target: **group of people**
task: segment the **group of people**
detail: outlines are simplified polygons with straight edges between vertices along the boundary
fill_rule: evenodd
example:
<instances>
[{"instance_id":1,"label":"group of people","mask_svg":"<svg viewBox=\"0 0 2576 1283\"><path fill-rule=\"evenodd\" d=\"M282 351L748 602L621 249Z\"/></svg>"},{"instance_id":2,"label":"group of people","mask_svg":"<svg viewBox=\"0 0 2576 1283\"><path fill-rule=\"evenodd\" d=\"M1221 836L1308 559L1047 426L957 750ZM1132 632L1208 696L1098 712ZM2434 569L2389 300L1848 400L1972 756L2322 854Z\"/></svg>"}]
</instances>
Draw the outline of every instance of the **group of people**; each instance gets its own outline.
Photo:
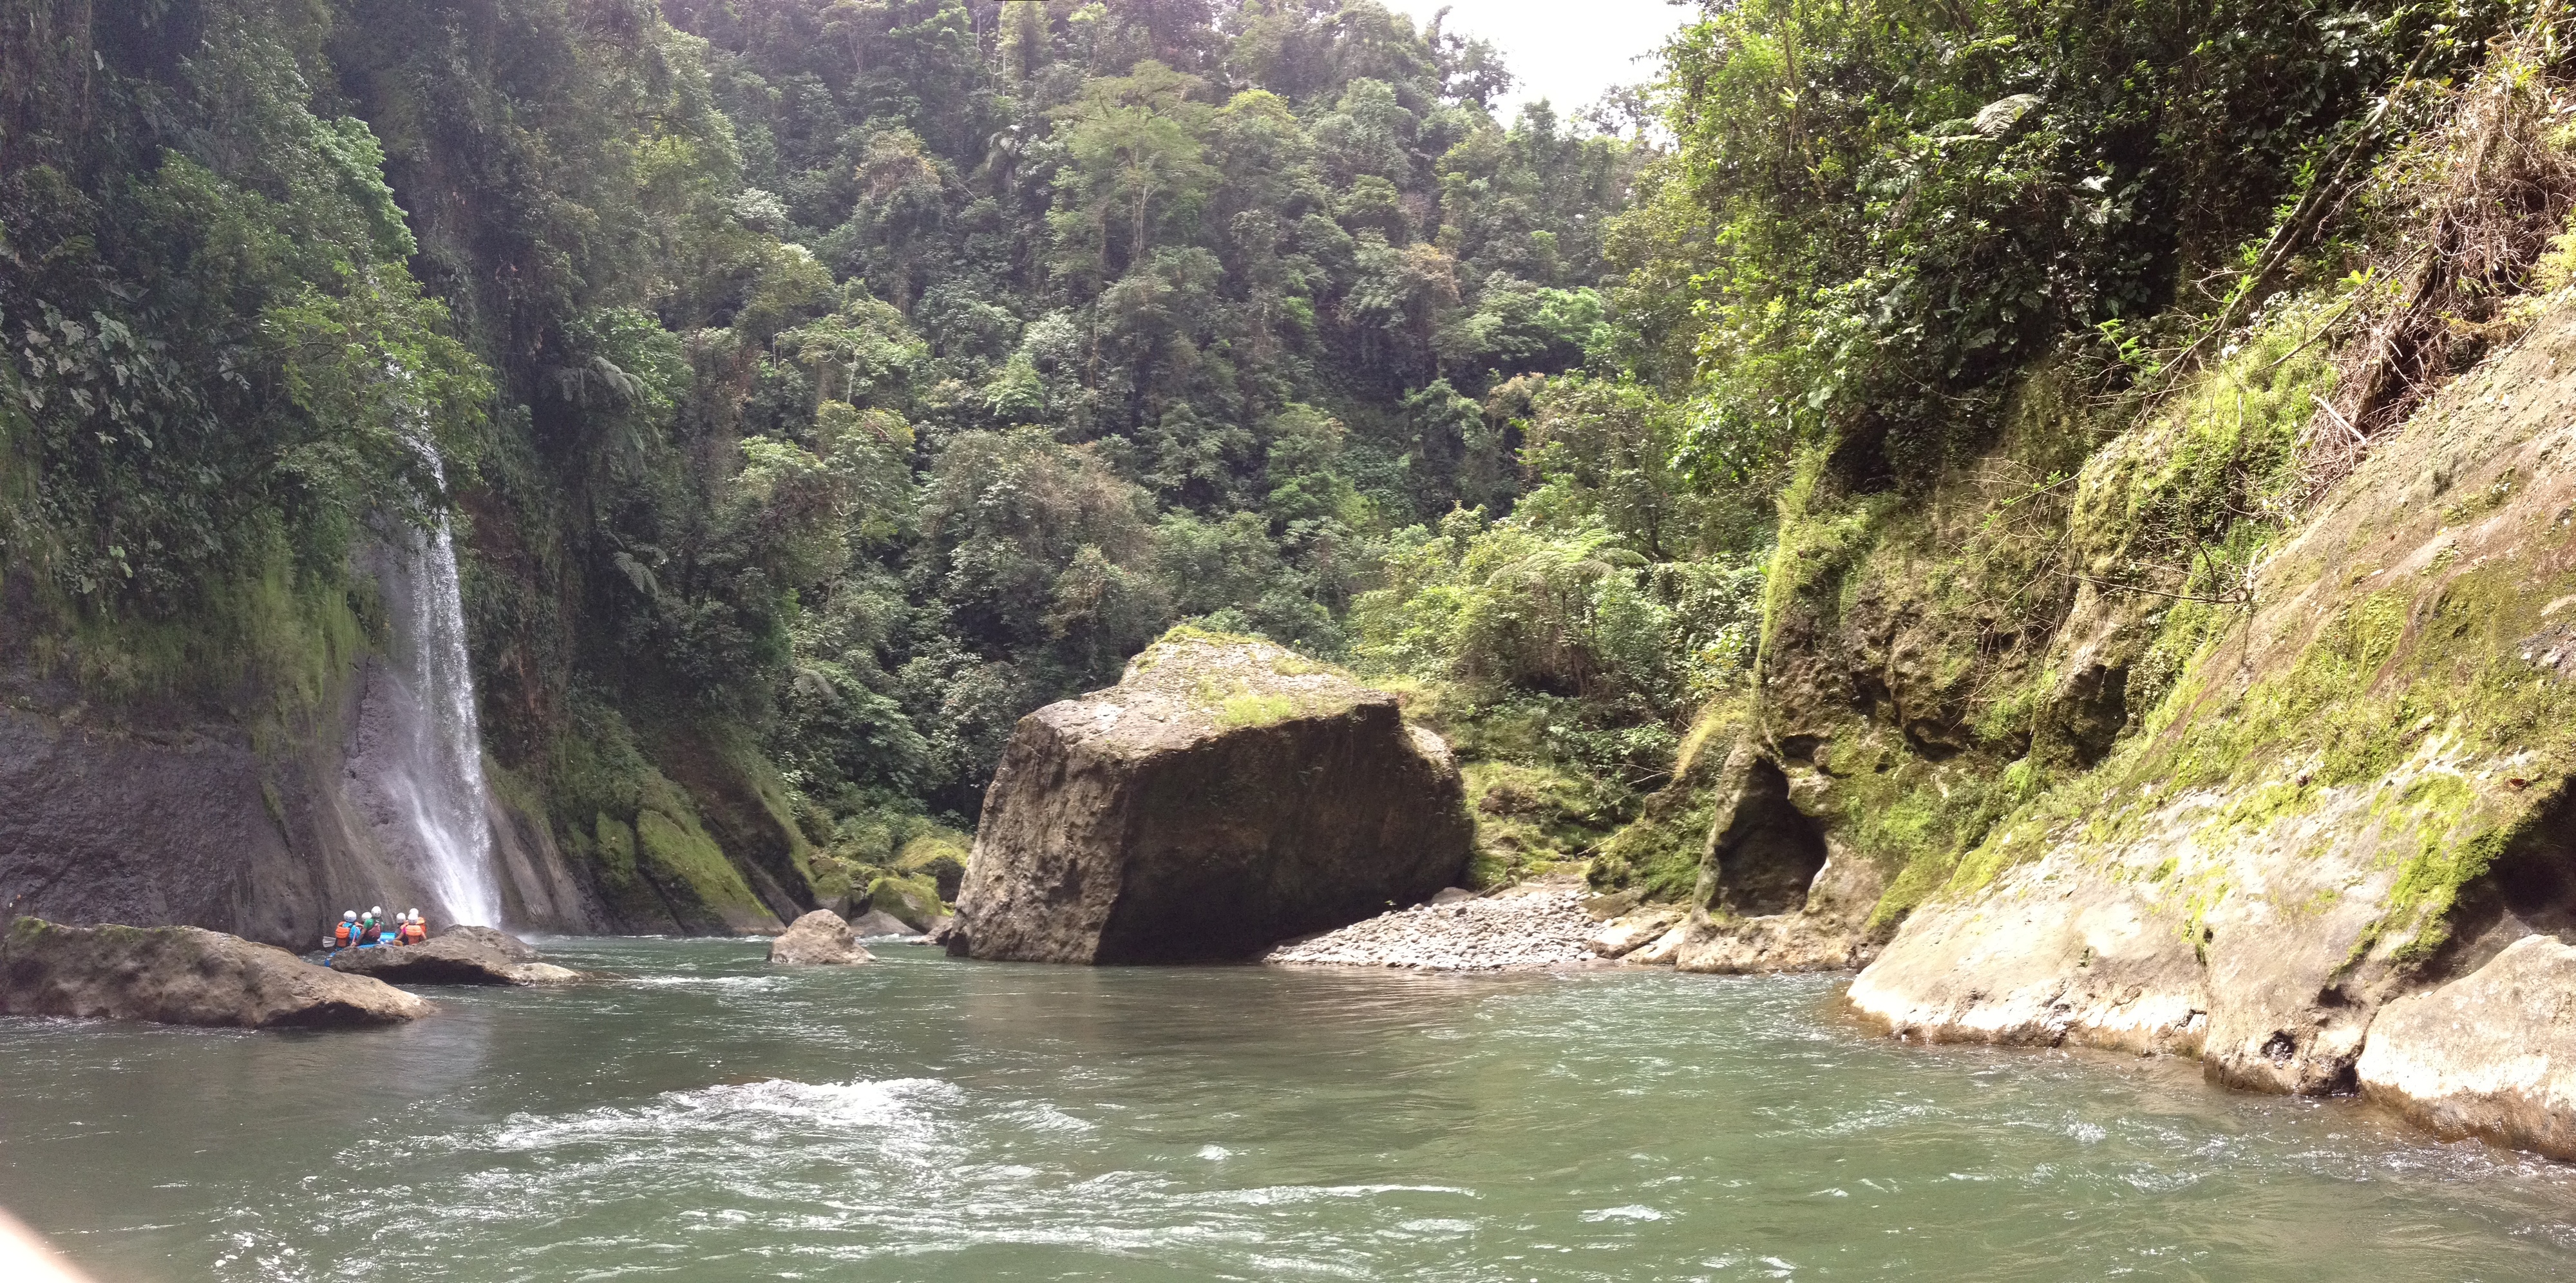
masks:
<instances>
[{"instance_id":1,"label":"group of people","mask_svg":"<svg viewBox=\"0 0 2576 1283\"><path fill-rule=\"evenodd\" d=\"M429 938L423 917L417 908L385 918L381 905L362 912L354 910L344 912L341 920L334 925L328 944L330 948L370 947L382 944L418 944Z\"/></svg>"}]
</instances>

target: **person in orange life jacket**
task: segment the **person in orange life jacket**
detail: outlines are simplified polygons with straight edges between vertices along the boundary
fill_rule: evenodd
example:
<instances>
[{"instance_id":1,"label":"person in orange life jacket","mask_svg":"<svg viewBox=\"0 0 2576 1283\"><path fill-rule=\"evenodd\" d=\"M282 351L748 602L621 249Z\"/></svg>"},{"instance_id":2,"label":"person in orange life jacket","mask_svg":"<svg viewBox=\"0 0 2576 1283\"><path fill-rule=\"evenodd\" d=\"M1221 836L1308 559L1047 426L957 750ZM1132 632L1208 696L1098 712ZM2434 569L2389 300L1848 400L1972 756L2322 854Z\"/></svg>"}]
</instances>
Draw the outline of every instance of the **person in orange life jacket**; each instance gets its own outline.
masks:
<instances>
[{"instance_id":1,"label":"person in orange life jacket","mask_svg":"<svg viewBox=\"0 0 2576 1283\"><path fill-rule=\"evenodd\" d=\"M397 934L398 944L412 945L424 942L428 936L418 910L414 909L400 924Z\"/></svg>"},{"instance_id":2,"label":"person in orange life jacket","mask_svg":"<svg viewBox=\"0 0 2576 1283\"><path fill-rule=\"evenodd\" d=\"M356 942L357 928L356 920L358 915L354 910L344 912L342 920L335 924L332 932L331 941L333 947L340 948L350 947Z\"/></svg>"}]
</instances>

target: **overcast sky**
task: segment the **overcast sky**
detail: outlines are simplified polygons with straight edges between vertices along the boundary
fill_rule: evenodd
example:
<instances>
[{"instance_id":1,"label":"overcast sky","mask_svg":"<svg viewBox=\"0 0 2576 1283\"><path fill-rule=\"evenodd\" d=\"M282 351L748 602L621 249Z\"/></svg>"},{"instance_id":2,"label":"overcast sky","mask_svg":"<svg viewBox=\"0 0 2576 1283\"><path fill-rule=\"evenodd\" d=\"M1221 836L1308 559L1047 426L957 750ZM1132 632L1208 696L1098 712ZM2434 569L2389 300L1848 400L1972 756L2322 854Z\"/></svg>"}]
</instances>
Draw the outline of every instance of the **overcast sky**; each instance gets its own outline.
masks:
<instances>
[{"instance_id":1,"label":"overcast sky","mask_svg":"<svg viewBox=\"0 0 2576 1283\"><path fill-rule=\"evenodd\" d=\"M1520 102L1546 96L1566 116L1592 102L1609 87L1653 78L1656 61L1635 59L1659 49L1669 33L1700 12L1696 4L1676 6L1661 0L1382 0L1389 8L1411 15L1419 27L1444 5L1452 10L1446 30L1485 39L1499 49L1518 80L1500 114L1507 122Z\"/></svg>"}]
</instances>

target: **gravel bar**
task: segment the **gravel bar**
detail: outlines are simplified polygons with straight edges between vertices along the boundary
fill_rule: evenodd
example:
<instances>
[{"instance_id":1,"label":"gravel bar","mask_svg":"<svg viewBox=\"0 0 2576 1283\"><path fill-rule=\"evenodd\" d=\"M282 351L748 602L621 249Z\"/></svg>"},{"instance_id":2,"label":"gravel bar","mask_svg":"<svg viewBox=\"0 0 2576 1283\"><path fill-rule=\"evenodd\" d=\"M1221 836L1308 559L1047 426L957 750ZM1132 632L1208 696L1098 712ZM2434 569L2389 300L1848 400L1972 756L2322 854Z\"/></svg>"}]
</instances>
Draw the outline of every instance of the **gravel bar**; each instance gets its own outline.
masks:
<instances>
[{"instance_id":1,"label":"gravel bar","mask_svg":"<svg viewBox=\"0 0 2576 1283\"><path fill-rule=\"evenodd\" d=\"M1584 910L1580 893L1540 892L1458 900L1398 910L1273 950L1264 960L1271 964L1309 966L1358 966L1450 971L1496 971L1567 966L1596 960L1585 942L1599 926Z\"/></svg>"}]
</instances>

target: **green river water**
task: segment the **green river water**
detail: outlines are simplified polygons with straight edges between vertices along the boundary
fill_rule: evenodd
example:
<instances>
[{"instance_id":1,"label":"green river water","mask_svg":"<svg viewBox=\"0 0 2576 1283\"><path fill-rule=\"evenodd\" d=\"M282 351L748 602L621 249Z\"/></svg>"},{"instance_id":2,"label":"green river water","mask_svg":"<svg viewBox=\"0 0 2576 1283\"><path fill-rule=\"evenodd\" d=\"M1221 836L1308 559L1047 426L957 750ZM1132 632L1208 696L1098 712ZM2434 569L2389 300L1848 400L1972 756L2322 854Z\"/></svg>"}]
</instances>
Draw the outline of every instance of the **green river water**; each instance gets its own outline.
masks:
<instances>
[{"instance_id":1,"label":"green river water","mask_svg":"<svg viewBox=\"0 0 2576 1283\"><path fill-rule=\"evenodd\" d=\"M551 991L438 990L445 1014L403 1029L339 1034L252 1034L0 1019L0 1199L104 1280L316 1280L371 1276L445 1280L1955 1279L2532 1280L2576 1277L2576 1170L2470 1144L2437 1145L2355 1101L2295 1101L2214 1091L2186 1064L2100 1055L1907 1046L1869 1036L1835 1015L1838 978L1721 979L1621 971L1472 978L1234 968L1092 969L962 963L916 947L886 946L873 968L773 972L754 941L552 941L550 958L626 978Z\"/></svg>"}]
</instances>

